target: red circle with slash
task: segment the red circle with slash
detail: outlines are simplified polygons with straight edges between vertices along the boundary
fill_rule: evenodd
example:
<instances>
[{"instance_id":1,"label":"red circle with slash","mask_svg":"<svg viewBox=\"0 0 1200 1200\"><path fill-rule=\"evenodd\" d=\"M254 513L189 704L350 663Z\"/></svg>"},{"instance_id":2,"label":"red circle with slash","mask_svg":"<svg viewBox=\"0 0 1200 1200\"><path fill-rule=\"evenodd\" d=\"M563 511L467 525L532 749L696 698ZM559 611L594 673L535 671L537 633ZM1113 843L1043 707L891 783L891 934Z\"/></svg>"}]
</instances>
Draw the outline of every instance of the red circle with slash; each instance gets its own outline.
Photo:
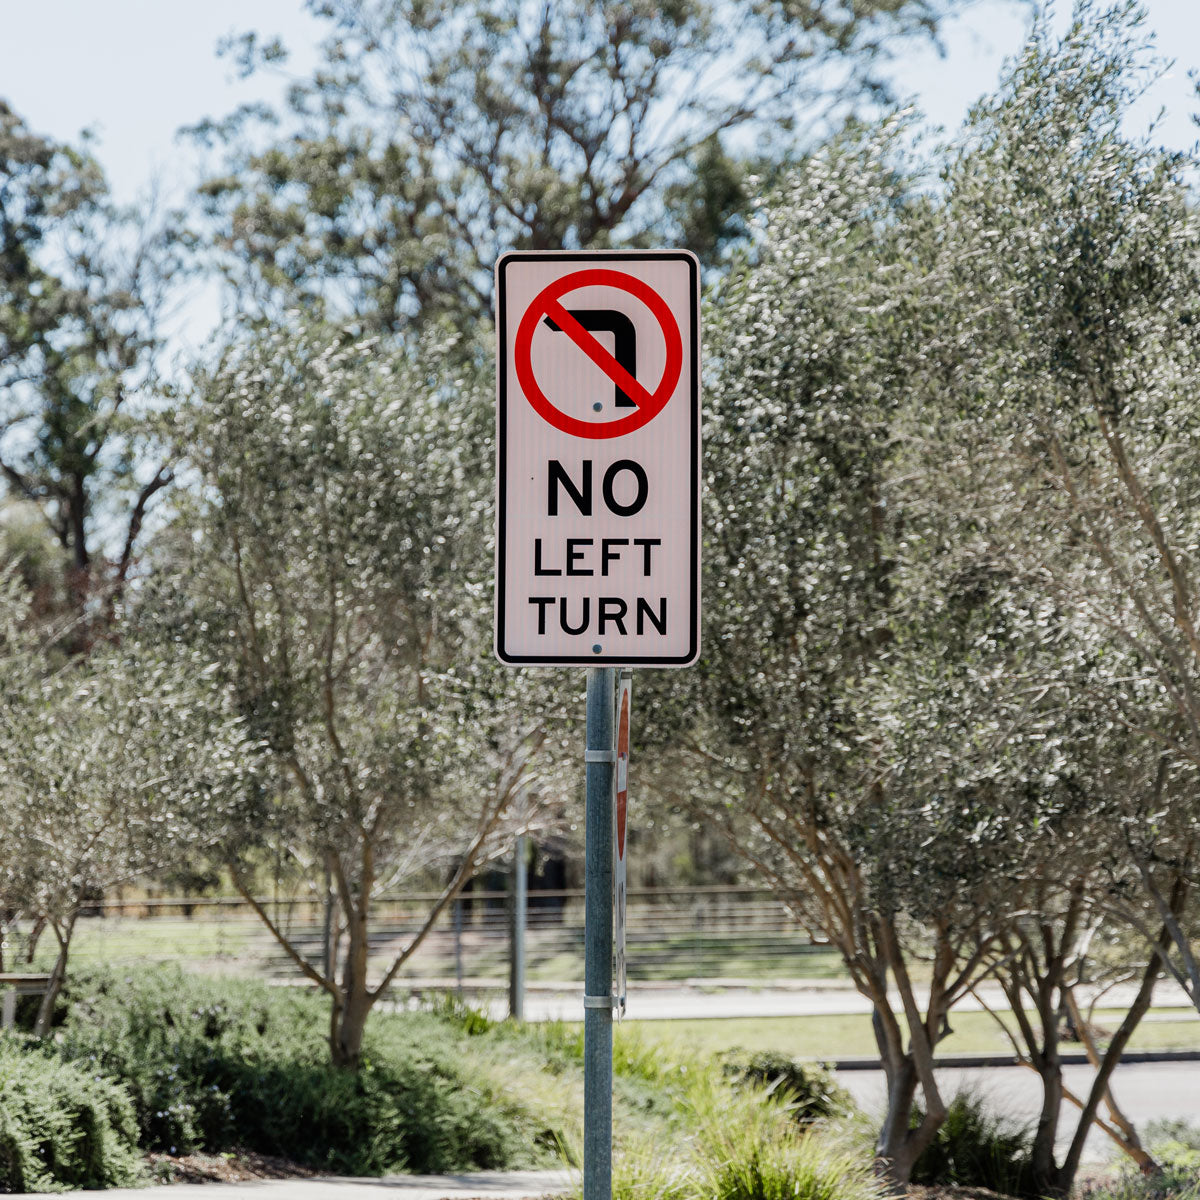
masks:
<instances>
[{"instance_id":1,"label":"red circle with slash","mask_svg":"<svg viewBox=\"0 0 1200 1200\"><path fill-rule=\"evenodd\" d=\"M642 280L616 270L591 267L568 275L547 286L535 297L519 323L514 348L514 365L518 381L531 406L550 424L568 434L595 440L623 436L645 426L664 408L679 382L683 361L682 339L678 324L665 300ZM617 289L634 297L650 310L662 330L666 347L666 361L661 381L652 393L636 380L561 304L562 295L589 286L604 286ZM610 422L586 421L563 412L544 394L533 372L531 356L532 337L543 317L549 317L606 376L637 405L637 410Z\"/></svg>"}]
</instances>

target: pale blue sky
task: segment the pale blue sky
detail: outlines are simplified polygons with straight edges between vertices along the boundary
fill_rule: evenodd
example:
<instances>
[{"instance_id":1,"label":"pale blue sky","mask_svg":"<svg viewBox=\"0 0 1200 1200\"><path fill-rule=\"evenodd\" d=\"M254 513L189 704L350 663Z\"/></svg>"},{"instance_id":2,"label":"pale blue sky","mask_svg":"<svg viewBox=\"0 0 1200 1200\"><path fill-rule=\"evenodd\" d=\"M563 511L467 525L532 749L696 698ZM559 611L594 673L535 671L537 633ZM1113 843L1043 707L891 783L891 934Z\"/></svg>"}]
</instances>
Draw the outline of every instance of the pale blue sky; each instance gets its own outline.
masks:
<instances>
[{"instance_id":1,"label":"pale blue sky","mask_svg":"<svg viewBox=\"0 0 1200 1200\"><path fill-rule=\"evenodd\" d=\"M233 80L229 66L214 55L214 44L226 33L248 29L281 33L296 52L297 67L313 61L313 44L320 26L305 14L301 0L0 0L0 92L37 130L67 139L89 125L100 135L98 152L121 199L132 199L155 173L172 189L182 189L195 174L194 152L174 139L175 130L206 115L220 115L247 98L279 95L278 82ZM961 120L969 104L996 82L1003 60L1017 50L1028 26L1029 8L1012 0L979 0L944 28L945 58L929 49L909 49L894 70L899 90L915 99L933 121L951 128ZM1167 79L1161 80L1138 117L1144 122L1159 106L1167 110L1159 135L1166 144L1182 148L1196 139L1189 115L1196 109L1187 70L1200 66L1200 0L1146 0L1162 52L1179 60ZM1059 3L1059 20L1064 22L1070 6Z\"/></svg>"}]
</instances>

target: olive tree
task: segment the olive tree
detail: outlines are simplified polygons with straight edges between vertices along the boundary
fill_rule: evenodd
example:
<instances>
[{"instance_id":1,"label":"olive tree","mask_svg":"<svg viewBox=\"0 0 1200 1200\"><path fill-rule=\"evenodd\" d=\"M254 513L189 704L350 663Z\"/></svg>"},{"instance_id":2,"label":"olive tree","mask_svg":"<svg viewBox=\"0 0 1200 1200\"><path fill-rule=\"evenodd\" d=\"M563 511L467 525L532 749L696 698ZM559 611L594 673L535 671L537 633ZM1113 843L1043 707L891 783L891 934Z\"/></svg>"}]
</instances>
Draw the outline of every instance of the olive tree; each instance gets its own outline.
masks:
<instances>
[{"instance_id":1,"label":"olive tree","mask_svg":"<svg viewBox=\"0 0 1200 1200\"><path fill-rule=\"evenodd\" d=\"M543 681L506 675L491 661L488 592L490 406L469 364L454 372L453 347L430 340L405 356L319 326L258 331L233 344L212 371L199 379L194 405L185 413L187 453L201 480L196 507L180 523L192 556L189 589L214 659L231 678L251 726L268 746L278 779L276 799L251 814L227 852L234 882L300 971L329 996L331 1058L340 1065L357 1065L367 1016L467 881L490 858L508 848L517 822L530 823L557 795L554 767L560 735ZM253 895L255 856L266 843L282 848L301 871L332 880L337 917L332 969L309 959ZM441 888L415 935L394 950L382 970L369 978L373 910L378 896L414 875Z\"/></svg>"},{"instance_id":2,"label":"olive tree","mask_svg":"<svg viewBox=\"0 0 1200 1200\"><path fill-rule=\"evenodd\" d=\"M1165 969L1200 1003L1200 973L1188 900L1196 877L1200 807L1195 800L1195 772L1200 759L1200 647L1195 557L1200 535L1200 423L1194 398L1199 360L1200 226L1186 184L1187 160L1127 134L1125 120L1153 62L1137 30L1143 15L1136 4L1083 4L1061 43L1040 26L1002 89L972 114L960 153L947 169L937 290L943 301L937 336L930 339L930 398L948 479L995 557L1071 615L1074 635L1088 644L1093 667L1078 689L1121 761L1137 763L1136 784L1111 800L1112 852L1106 906L1143 933Z\"/></svg>"},{"instance_id":3,"label":"olive tree","mask_svg":"<svg viewBox=\"0 0 1200 1200\"><path fill-rule=\"evenodd\" d=\"M855 984L872 1004L876 1037L888 1084L888 1110L876 1145L881 1166L894 1180L904 1181L946 1115L932 1060L952 1007L985 969L999 910L983 869L995 839L963 814L962 787L913 767L891 726L898 710L883 703L884 686L898 686L897 626L905 620L906 540L921 536L898 448L908 373L912 285L924 223L924 203L912 196L900 149L907 132L893 122L881 130L851 134L805 163L759 212L759 236L748 258L712 298L706 443L708 618L704 656L683 693L663 699L658 718L683 726L677 741L698 791L693 799L809 929L837 947ZM949 675L953 651L936 629L925 633L920 650ZM954 613L972 598L965 585L943 605ZM928 750L936 729L905 728ZM919 1090L925 1115L912 1120ZM922 623L907 622L914 639Z\"/></svg>"},{"instance_id":4,"label":"olive tree","mask_svg":"<svg viewBox=\"0 0 1200 1200\"><path fill-rule=\"evenodd\" d=\"M170 648L142 647L131 641L119 650L98 651L84 659L51 670L43 653L29 659L23 671L6 671L0 684L4 701L0 724L0 906L17 910L48 927L57 944L57 954L35 1023L35 1033L46 1035L67 969L72 937L81 911L112 887L166 869L201 853L223 836L228 815L251 782L256 756L242 722L221 690L208 684L204 662Z\"/></svg>"}]
</instances>

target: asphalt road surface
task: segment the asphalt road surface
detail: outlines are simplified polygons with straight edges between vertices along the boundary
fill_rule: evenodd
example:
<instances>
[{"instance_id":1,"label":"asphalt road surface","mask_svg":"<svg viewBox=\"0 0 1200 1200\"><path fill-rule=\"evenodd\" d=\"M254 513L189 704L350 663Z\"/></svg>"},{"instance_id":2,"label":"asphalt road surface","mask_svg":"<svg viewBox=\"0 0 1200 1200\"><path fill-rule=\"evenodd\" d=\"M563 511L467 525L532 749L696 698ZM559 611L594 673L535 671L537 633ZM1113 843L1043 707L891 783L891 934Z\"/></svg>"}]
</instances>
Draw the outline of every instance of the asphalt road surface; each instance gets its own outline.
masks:
<instances>
[{"instance_id":1,"label":"asphalt road surface","mask_svg":"<svg viewBox=\"0 0 1200 1200\"><path fill-rule=\"evenodd\" d=\"M786 987L774 983L752 986L743 981L717 985L717 981L673 984L646 984L635 981L630 983L627 1018L635 1021L709 1018L806 1016L871 1012L869 1000L843 983L815 984L806 980L803 986ZM525 1020L582 1021L582 985L532 985L525 994ZM1195 1014L1195 1010L1180 989L1168 981L1161 981L1155 992L1155 1006L1179 1008L1181 1019ZM1104 996L1103 1008L1121 1008L1132 1002L1135 987L1113 988ZM499 993L482 1001L482 1008L498 1020L508 1013L507 997ZM990 1008L1007 1009L1007 1001L998 987L984 985L979 991ZM982 1007L977 999L967 995L956 1007L956 1011L978 1011ZM1085 992L1081 998L1086 1005L1088 997Z\"/></svg>"},{"instance_id":2,"label":"asphalt road surface","mask_svg":"<svg viewBox=\"0 0 1200 1200\"><path fill-rule=\"evenodd\" d=\"M1173 1062L1169 1063L1121 1064L1115 1072L1112 1087L1114 1097L1126 1116L1141 1130L1150 1119L1169 1118L1200 1122L1200 1062ZM947 1099L963 1086L983 1096L995 1110L1022 1120L1036 1119L1040 1103L1040 1083L1033 1071L1018 1067L993 1067L985 1068L940 1068L937 1073L942 1094ZM839 1080L868 1113L882 1112L885 1093L885 1081L881 1071L839 1071ZM1090 1162L1110 1159L1115 1148L1106 1135L1094 1129L1089 1136L1084 1155ZM1088 1066L1068 1066L1063 1068L1066 1086L1077 1095L1086 1096L1093 1074ZM1059 1146L1067 1145L1073 1135L1076 1110L1066 1103L1063 1110L1067 1128L1060 1131Z\"/></svg>"}]
</instances>

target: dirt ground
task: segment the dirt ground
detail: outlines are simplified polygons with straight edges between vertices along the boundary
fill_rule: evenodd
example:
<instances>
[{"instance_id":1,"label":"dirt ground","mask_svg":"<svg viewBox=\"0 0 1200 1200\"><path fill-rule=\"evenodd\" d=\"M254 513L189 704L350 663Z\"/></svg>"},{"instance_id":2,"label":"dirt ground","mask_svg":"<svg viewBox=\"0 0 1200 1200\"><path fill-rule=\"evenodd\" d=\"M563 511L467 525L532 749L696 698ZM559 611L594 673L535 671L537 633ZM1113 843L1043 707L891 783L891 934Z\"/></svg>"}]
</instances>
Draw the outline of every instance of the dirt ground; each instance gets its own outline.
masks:
<instances>
[{"instance_id":1,"label":"dirt ground","mask_svg":"<svg viewBox=\"0 0 1200 1200\"><path fill-rule=\"evenodd\" d=\"M227 1183L314 1177L320 1173L286 1160L249 1151L234 1151L221 1154L194 1154L179 1156L155 1153L146 1156L156 1182L186 1184Z\"/></svg>"}]
</instances>

